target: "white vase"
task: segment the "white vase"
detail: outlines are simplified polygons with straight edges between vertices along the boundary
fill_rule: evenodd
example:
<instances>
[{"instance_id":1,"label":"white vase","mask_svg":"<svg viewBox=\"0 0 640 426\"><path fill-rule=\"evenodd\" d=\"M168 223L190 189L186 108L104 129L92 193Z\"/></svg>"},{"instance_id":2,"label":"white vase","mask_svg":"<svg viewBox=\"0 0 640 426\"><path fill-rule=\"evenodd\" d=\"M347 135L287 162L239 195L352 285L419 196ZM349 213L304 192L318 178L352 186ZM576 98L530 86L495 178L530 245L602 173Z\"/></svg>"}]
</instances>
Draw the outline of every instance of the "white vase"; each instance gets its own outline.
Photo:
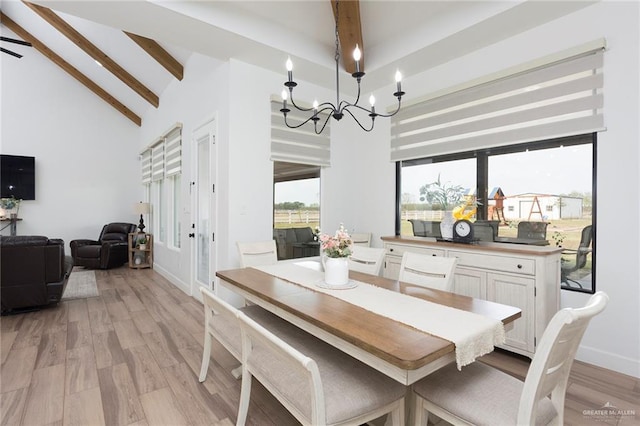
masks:
<instances>
[{"instance_id":1,"label":"white vase","mask_svg":"<svg viewBox=\"0 0 640 426\"><path fill-rule=\"evenodd\" d=\"M441 236L444 239L453 239L453 226L455 221L453 217L452 211L445 211L444 216L440 224Z\"/></svg>"},{"instance_id":2,"label":"white vase","mask_svg":"<svg viewBox=\"0 0 640 426\"><path fill-rule=\"evenodd\" d=\"M323 257L323 263L325 274L325 284L332 286L343 286L348 284L349 277L348 258L327 258Z\"/></svg>"}]
</instances>

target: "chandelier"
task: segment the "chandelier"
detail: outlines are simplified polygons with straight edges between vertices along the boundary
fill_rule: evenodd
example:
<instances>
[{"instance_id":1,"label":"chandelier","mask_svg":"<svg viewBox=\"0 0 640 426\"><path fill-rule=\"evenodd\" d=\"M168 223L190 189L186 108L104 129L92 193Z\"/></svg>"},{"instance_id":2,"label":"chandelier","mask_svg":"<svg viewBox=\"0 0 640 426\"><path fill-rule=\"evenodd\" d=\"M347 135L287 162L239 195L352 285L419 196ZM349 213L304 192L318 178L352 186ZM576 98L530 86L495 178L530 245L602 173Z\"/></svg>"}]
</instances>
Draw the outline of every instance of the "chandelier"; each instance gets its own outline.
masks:
<instances>
[{"instance_id":1,"label":"chandelier","mask_svg":"<svg viewBox=\"0 0 640 426\"><path fill-rule=\"evenodd\" d=\"M365 74L360 69L361 52L357 44L353 52L356 67L355 72L351 74L357 83L357 94L355 102L351 103L340 99L339 82L339 57L340 59L338 26L339 18L339 1L336 1L335 50L336 85L336 103L326 102L319 104L316 99L311 108L301 107L294 102L293 91L297 84L293 79L292 71L293 67L292 60L288 58L286 64L289 79L283 84L289 90L283 89L282 94L282 106L280 110L283 114L286 126L290 128L299 128L310 121L314 121L314 129L316 134L322 134L331 116L339 122L347 112L364 131L369 132L374 128L375 117L391 117L400 110L402 96L406 93L401 90L401 75L398 70L395 75L396 91L392 94L398 99L398 106L392 114L378 114L375 109L375 98L372 93L369 99L370 109L358 105L361 93L361 81ZM287 122L287 113L292 112L288 107L288 98L297 110L312 113L309 117L298 125L292 125ZM358 109L367 113L371 120L370 127L365 127L353 113L350 109ZM319 114L326 112L329 111L320 128L317 126L320 119Z\"/></svg>"}]
</instances>

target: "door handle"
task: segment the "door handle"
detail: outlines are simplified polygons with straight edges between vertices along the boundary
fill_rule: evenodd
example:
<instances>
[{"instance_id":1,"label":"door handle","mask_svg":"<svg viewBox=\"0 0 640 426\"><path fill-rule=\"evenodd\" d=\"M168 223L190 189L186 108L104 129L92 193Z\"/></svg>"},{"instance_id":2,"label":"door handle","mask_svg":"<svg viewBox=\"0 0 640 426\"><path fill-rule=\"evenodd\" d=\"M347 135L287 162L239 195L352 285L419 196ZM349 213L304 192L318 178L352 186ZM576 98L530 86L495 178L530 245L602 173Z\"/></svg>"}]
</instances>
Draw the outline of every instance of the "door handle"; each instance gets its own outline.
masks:
<instances>
[{"instance_id":1,"label":"door handle","mask_svg":"<svg viewBox=\"0 0 640 426\"><path fill-rule=\"evenodd\" d=\"M195 238L195 233L189 233L188 236L190 238Z\"/></svg>"}]
</instances>

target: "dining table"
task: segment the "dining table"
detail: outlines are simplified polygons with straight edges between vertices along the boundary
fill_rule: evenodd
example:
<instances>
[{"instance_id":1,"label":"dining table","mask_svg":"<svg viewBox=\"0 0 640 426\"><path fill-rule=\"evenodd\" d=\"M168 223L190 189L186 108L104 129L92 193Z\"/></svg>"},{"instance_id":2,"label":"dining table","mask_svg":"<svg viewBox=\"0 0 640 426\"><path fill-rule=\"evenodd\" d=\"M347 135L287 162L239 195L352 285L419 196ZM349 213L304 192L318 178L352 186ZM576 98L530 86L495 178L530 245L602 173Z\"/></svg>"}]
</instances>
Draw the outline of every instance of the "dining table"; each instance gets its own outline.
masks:
<instances>
[{"instance_id":1,"label":"dining table","mask_svg":"<svg viewBox=\"0 0 640 426\"><path fill-rule=\"evenodd\" d=\"M347 289L334 290L301 285L289 276L278 276L275 265L273 268L248 267L215 272L220 284L245 298L249 302L262 307L403 384L410 385L447 364L456 362L456 343L382 314L375 310L342 300L340 292L351 291ZM408 296L407 301L426 312L434 307L446 309L450 308L488 318L503 325L506 330L522 315L520 309L505 305L354 271L349 271L349 281L361 286L370 286L379 299L378 304L397 299L398 293ZM322 282L322 267L318 261L298 259L288 265L287 270L294 275L317 274L318 282ZM439 320L437 314L434 323Z\"/></svg>"}]
</instances>

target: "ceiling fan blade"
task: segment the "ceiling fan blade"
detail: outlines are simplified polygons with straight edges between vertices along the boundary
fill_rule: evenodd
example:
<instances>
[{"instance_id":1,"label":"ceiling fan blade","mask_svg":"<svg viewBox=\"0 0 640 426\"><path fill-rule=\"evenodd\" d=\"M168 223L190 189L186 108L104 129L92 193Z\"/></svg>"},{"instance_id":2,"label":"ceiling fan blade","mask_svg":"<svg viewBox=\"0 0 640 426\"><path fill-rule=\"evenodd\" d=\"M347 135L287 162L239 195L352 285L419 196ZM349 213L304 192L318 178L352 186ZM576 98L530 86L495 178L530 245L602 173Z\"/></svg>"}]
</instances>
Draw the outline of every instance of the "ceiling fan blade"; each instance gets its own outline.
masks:
<instances>
[{"instance_id":1,"label":"ceiling fan blade","mask_svg":"<svg viewBox=\"0 0 640 426\"><path fill-rule=\"evenodd\" d=\"M17 44L28 46L32 46L33 45L29 42L21 40L0 36L0 41L5 41Z\"/></svg>"},{"instance_id":2,"label":"ceiling fan blade","mask_svg":"<svg viewBox=\"0 0 640 426\"><path fill-rule=\"evenodd\" d=\"M0 48L0 52L2 52L13 56L18 58L22 58L24 56L19 54L1 47Z\"/></svg>"}]
</instances>

